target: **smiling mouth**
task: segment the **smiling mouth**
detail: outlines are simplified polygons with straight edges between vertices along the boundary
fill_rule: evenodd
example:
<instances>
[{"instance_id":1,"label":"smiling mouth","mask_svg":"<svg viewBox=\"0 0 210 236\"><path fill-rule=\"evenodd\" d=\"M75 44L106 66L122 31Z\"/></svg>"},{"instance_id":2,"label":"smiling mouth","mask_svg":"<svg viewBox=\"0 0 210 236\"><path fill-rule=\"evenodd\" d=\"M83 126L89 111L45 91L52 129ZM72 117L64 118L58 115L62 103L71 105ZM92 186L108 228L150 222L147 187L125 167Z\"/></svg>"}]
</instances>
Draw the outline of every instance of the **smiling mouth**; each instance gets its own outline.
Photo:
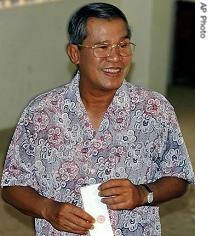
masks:
<instances>
[{"instance_id":1,"label":"smiling mouth","mask_svg":"<svg viewBox=\"0 0 210 236\"><path fill-rule=\"evenodd\" d=\"M115 75L115 74L119 74L121 72L121 68L117 67L119 68L105 68L104 67L103 72Z\"/></svg>"}]
</instances>

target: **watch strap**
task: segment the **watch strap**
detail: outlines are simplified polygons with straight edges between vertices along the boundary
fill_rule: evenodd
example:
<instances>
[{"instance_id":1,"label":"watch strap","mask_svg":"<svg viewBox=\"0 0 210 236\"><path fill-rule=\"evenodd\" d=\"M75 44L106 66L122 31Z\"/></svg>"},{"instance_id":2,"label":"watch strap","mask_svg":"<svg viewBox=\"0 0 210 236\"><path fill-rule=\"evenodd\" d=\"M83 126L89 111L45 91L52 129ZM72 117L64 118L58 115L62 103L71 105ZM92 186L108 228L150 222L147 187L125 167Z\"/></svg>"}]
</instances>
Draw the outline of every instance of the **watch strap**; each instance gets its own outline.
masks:
<instances>
[{"instance_id":1,"label":"watch strap","mask_svg":"<svg viewBox=\"0 0 210 236\"><path fill-rule=\"evenodd\" d=\"M147 184L141 184L142 186L146 188L149 193L152 193L152 191Z\"/></svg>"}]
</instances>

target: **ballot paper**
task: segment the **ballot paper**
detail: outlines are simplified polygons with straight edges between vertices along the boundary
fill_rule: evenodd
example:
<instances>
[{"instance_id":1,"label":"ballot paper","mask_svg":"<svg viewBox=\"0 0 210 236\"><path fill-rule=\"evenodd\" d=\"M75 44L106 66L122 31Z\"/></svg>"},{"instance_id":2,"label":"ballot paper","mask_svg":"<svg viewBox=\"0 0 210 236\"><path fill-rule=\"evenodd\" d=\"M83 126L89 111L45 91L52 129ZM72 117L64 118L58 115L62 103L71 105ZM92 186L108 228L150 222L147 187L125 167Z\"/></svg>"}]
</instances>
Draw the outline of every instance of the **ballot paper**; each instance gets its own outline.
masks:
<instances>
[{"instance_id":1,"label":"ballot paper","mask_svg":"<svg viewBox=\"0 0 210 236\"><path fill-rule=\"evenodd\" d=\"M98 188L100 184L95 184L93 185L85 186L80 189L82 197L83 203L83 204L85 211L95 218L96 222L94 224L94 229L93 229L89 231L91 236L114 236L111 225L108 210L106 204L105 204L101 202L101 198L102 197L98 196L99 191Z\"/></svg>"}]
</instances>

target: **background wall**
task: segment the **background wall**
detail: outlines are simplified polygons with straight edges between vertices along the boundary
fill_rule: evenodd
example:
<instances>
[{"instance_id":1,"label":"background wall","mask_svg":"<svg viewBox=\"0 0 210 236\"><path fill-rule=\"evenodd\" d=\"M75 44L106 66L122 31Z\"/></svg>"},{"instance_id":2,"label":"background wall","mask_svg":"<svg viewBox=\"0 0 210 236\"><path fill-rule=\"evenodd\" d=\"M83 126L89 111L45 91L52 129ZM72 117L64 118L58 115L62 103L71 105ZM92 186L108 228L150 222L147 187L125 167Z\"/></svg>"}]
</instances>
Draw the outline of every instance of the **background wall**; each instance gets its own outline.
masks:
<instances>
[{"instance_id":1,"label":"background wall","mask_svg":"<svg viewBox=\"0 0 210 236\"><path fill-rule=\"evenodd\" d=\"M24 7L17 7L0 10L0 43L1 47L0 70L0 107L1 111L0 120L0 129L10 128L15 125L23 109L32 97L45 91L63 84L69 81L74 68L70 63L66 54L65 49L67 41L66 28L69 17L76 8L88 2L95 2L84 0L77 1L63 0L55 2L35 5L31 5ZM128 2L127 0L111 0L106 2L114 4L119 7L125 12L127 16L133 31L133 40L137 45L134 57L134 61L133 68L128 79L132 82L158 91L165 94L169 75L170 59L171 34L173 22L173 0L133 0Z\"/></svg>"}]
</instances>

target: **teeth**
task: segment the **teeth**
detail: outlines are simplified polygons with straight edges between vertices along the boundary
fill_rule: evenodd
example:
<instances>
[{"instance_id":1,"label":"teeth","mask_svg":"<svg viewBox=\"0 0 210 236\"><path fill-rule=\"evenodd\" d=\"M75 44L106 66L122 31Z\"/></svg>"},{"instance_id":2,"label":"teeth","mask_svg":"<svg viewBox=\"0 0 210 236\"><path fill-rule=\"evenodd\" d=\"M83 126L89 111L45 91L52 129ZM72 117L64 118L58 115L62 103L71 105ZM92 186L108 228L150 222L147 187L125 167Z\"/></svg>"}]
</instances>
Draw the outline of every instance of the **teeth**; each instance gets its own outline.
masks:
<instances>
[{"instance_id":1,"label":"teeth","mask_svg":"<svg viewBox=\"0 0 210 236\"><path fill-rule=\"evenodd\" d=\"M120 71L120 69L118 68L105 68L104 71L110 73L119 73Z\"/></svg>"}]
</instances>

